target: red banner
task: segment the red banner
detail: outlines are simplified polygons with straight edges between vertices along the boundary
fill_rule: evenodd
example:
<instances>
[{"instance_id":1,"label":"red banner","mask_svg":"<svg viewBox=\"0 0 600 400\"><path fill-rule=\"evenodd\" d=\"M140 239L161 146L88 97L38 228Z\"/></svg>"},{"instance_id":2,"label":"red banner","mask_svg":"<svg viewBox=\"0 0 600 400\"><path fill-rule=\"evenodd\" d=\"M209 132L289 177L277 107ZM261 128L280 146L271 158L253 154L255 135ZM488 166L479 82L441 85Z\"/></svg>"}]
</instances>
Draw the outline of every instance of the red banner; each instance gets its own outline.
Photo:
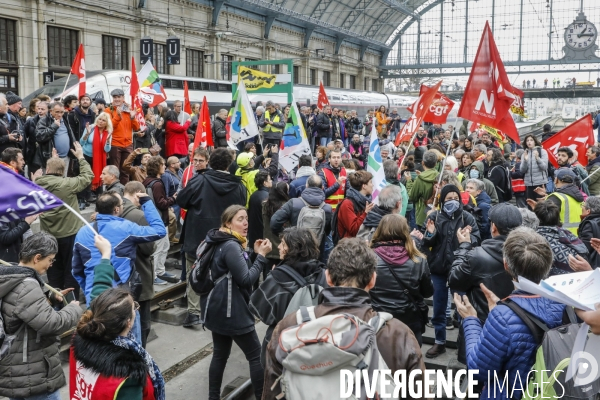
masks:
<instances>
[{"instance_id":1,"label":"red banner","mask_svg":"<svg viewBox=\"0 0 600 400\"><path fill-rule=\"evenodd\" d=\"M199 146L205 147L210 146L214 146L212 135L210 116L206 96L204 96L200 112L198 116L198 124L196 132L193 146L194 150Z\"/></svg>"},{"instance_id":2,"label":"red banner","mask_svg":"<svg viewBox=\"0 0 600 400\"><path fill-rule=\"evenodd\" d=\"M505 70L488 22L486 23L472 69L458 113L459 117L486 125L501 129L514 140L520 142L519 137L505 128L510 121L501 122L506 118L512 118L508 112L516 97L512 92L512 87Z\"/></svg>"},{"instance_id":3,"label":"red banner","mask_svg":"<svg viewBox=\"0 0 600 400\"><path fill-rule=\"evenodd\" d=\"M79 48L71 68L71 74L78 76L79 80L79 98L86 93L86 81L85 64L85 60L83 44L80 44Z\"/></svg>"},{"instance_id":4,"label":"red banner","mask_svg":"<svg viewBox=\"0 0 600 400\"><path fill-rule=\"evenodd\" d=\"M543 148L547 150L549 159L557 169L558 165L556 160L556 156L559 148L564 147L568 147L578 152L578 160L581 165L585 167L588 161L585 155L589 146L593 146L595 142L593 130L593 123L590 113L583 117L554 135L542 143Z\"/></svg>"},{"instance_id":5,"label":"red banner","mask_svg":"<svg viewBox=\"0 0 600 400\"><path fill-rule=\"evenodd\" d=\"M136 110L136 114L135 118L138 122L140 126L140 131L145 131L146 127L145 118L142 107L142 102L140 96L140 88L137 74L136 70L136 66L134 57L132 57L131 63L132 67L131 74L131 81L130 85L131 103L132 109Z\"/></svg>"},{"instance_id":6,"label":"red banner","mask_svg":"<svg viewBox=\"0 0 600 400\"><path fill-rule=\"evenodd\" d=\"M320 110L322 110L325 106L330 104L327 96L322 82L320 82L318 101L317 105Z\"/></svg>"},{"instance_id":7,"label":"red banner","mask_svg":"<svg viewBox=\"0 0 600 400\"><path fill-rule=\"evenodd\" d=\"M424 118L424 122L428 122L436 124L443 124L447 122L448 115L449 115L455 103L450 99L443 94L439 92L435 96L433 102L429 108L427 113ZM421 85L420 91L420 95L424 93L429 87L425 85ZM414 114L414 104L407 108L409 111Z\"/></svg>"},{"instance_id":8,"label":"red banner","mask_svg":"<svg viewBox=\"0 0 600 400\"><path fill-rule=\"evenodd\" d=\"M185 112L191 115L192 114L192 110L191 103L189 98L189 94L188 85L187 81L184 81L184 103L183 108L184 112Z\"/></svg>"},{"instance_id":9,"label":"red banner","mask_svg":"<svg viewBox=\"0 0 600 400\"><path fill-rule=\"evenodd\" d=\"M395 145L399 146L401 142L410 140L418 128L422 123L424 118L429 111L431 106L433 103L442 81L440 81L432 88L428 88L420 93L420 95L416 102L411 107L415 112L402 128L396 138Z\"/></svg>"}]
</instances>

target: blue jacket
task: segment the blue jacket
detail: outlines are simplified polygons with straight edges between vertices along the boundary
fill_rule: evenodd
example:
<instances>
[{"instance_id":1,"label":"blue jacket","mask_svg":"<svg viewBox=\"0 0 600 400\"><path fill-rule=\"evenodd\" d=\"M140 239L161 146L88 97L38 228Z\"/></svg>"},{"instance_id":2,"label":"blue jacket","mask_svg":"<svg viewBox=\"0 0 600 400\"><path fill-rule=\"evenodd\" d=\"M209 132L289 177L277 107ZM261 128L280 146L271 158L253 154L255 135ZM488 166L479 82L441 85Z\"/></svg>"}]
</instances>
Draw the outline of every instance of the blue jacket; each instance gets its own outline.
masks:
<instances>
[{"instance_id":1,"label":"blue jacket","mask_svg":"<svg viewBox=\"0 0 600 400\"><path fill-rule=\"evenodd\" d=\"M463 323L465 338L467 358L467 365L469 370L479 370L479 374L474 377L485 383L485 387L479 399L520 399L523 393L519 380L526 386L527 374L535 362L535 353L538 346L529 329L515 313L506 306L498 305L490 312L484 326L477 317L467 317ZM509 297L525 310L535 315L547 324L551 329L561 325L565 305L520 291L515 291ZM498 388L503 384L504 377L508 375L508 386L505 381L503 389ZM491 382L494 386L494 371L498 378L495 386L489 387ZM488 372L490 379L488 383Z\"/></svg>"},{"instance_id":2,"label":"blue jacket","mask_svg":"<svg viewBox=\"0 0 600 400\"><path fill-rule=\"evenodd\" d=\"M131 272L135 266L136 256L136 244L155 241L165 236L167 232L160 215L151 201L145 201L141 207L149 226L141 226L119 217L103 214L97 214L97 220L98 233L111 242L112 248L111 262L119 276L120 280L114 284L124 283L128 280ZM100 263L101 256L98 250L94 245L94 233L85 225L77 233L73 250L72 273L84 292L89 305L94 278L94 267Z\"/></svg>"}]
</instances>

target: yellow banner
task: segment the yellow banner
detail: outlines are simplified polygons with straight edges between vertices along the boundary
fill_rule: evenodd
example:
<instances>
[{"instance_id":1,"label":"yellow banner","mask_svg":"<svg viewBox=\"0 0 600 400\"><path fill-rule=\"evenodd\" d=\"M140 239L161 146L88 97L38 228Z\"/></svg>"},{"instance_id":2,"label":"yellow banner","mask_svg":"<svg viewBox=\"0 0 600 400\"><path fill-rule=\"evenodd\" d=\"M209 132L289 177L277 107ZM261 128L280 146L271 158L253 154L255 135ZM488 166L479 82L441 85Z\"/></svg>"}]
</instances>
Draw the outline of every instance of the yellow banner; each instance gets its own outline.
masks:
<instances>
[{"instance_id":1,"label":"yellow banner","mask_svg":"<svg viewBox=\"0 0 600 400\"><path fill-rule=\"evenodd\" d=\"M481 124L480 127L482 129L489 133L489 134L500 142L504 144L507 143L506 136L499 130L495 128Z\"/></svg>"},{"instance_id":2,"label":"yellow banner","mask_svg":"<svg viewBox=\"0 0 600 400\"><path fill-rule=\"evenodd\" d=\"M239 66L238 74L238 84L240 79L244 81L247 91L251 91L261 89L271 88L275 85L276 79L276 75L266 73L242 66Z\"/></svg>"}]
</instances>

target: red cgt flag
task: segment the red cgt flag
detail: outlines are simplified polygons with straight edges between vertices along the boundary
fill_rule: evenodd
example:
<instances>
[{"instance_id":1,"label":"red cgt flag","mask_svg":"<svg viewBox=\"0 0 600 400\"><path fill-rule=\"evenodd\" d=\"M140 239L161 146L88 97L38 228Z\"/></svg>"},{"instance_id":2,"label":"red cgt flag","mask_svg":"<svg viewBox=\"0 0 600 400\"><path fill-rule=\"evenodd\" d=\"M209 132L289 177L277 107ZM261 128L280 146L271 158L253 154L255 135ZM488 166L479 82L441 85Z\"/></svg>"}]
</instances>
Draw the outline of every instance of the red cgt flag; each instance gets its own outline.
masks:
<instances>
[{"instance_id":1,"label":"red cgt flag","mask_svg":"<svg viewBox=\"0 0 600 400\"><path fill-rule=\"evenodd\" d=\"M578 159L581 165L585 167L588 161L585 155L588 147L594 145L595 141L593 131L593 123L590 113L583 117L554 135L542 143L543 148L547 150L549 159L555 167L558 167L556 156L559 148L564 147L568 147L578 152Z\"/></svg>"},{"instance_id":2,"label":"red cgt flag","mask_svg":"<svg viewBox=\"0 0 600 400\"><path fill-rule=\"evenodd\" d=\"M323 85L322 80L320 83L318 98L318 102L317 105L320 110L322 110L325 106L330 104Z\"/></svg>"},{"instance_id":3,"label":"red cgt flag","mask_svg":"<svg viewBox=\"0 0 600 400\"><path fill-rule=\"evenodd\" d=\"M70 72L72 74L78 76L79 80L79 98L86 93L86 81L85 64L85 60L83 44L80 45L73 63Z\"/></svg>"},{"instance_id":4,"label":"red cgt flag","mask_svg":"<svg viewBox=\"0 0 600 400\"><path fill-rule=\"evenodd\" d=\"M131 103L132 109L136 110L136 115L135 117L138 122L140 126L140 131L146 130L146 126L145 119L142 107L142 102L140 96L140 88L137 74L136 70L136 66L134 57L132 57L131 64L132 68L131 73L131 81L130 85Z\"/></svg>"},{"instance_id":5,"label":"red cgt flag","mask_svg":"<svg viewBox=\"0 0 600 400\"><path fill-rule=\"evenodd\" d=\"M401 131L396 138L395 145L399 146L401 142L410 140L418 128L422 124L423 120L427 114L441 85L442 81L440 81L433 87L421 92L419 97L415 103L411 107L415 112L403 127Z\"/></svg>"},{"instance_id":6,"label":"red cgt flag","mask_svg":"<svg viewBox=\"0 0 600 400\"><path fill-rule=\"evenodd\" d=\"M500 129L507 127L502 125L510 121L501 122L506 118L512 118L508 112L515 99L512 88L497 48L488 21L486 23L472 69L458 113L458 117ZM520 142L518 135L509 130L504 131L516 142Z\"/></svg>"},{"instance_id":7,"label":"red cgt flag","mask_svg":"<svg viewBox=\"0 0 600 400\"><path fill-rule=\"evenodd\" d=\"M427 113L424 118L424 122L428 122L436 124L441 124L446 123L448 116L452 109L455 103L450 99L443 94L439 92L435 96L432 104L429 108ZM421 85L420 91L420 95L424 93L429 87L425 85ZM413 103L408 109L408 110L414 114Z\"/></svg>"},{"instance_id":8,"label":"red cgt flag","mask_svg":"<svg viewBox=\"0 0 600 400\"><path fill-rule=\"evenodd\" d=\"M184 81L184 112L185 112L191 115L192 111L191 104L189 97L189 94L188 85L187 81Z\"/></svg>"},{"instance_id":9,"label":"red cgt flag","mask_svg":"<svg viewBox=\"0 0 600 400\"><path fill-rule=\"evenodd\" d=\"M196 132L193 146L194 150L199 146L205 147L210 146L214 146L212 135L210 116L206 96L204 96L200 112L198 116L198 124Z\"/></svg>"}]
</instances>

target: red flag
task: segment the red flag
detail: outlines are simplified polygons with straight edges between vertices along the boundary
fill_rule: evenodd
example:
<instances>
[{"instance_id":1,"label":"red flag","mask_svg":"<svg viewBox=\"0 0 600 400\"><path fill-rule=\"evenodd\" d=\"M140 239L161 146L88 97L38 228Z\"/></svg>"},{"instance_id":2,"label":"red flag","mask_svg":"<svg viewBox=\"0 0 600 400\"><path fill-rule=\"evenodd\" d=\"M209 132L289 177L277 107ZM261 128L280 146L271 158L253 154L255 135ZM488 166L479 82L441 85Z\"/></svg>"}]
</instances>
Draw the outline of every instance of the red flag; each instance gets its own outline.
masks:
<instances>
[{"instance_id":1,"label":"red flag","mask_svg":"<svg viewBox=\"0 0 600 400\"><path fill-rule=\"evenodd\" d=\"M500 128L501 121L507 117L511 118L508 112L515 99L512 88L497 48L488 21L486 23L472 69L458 113L459 117L493 127ZM521 139L510 132L506 132L512 139L519 143Z\"/></svg>"},{"instance_id":2,"label":"red flag","mask_svg":"<svg viewBox=\"0 0 600 400\"><path fill-rule=\"evenodd\" d=\"M425 116L428 112L441 85L442 81L440 81L433 88L428 88L420 93L420 95L416 102L411 107L415 112L403 127L401 131L396 138L395 145L399 146L402 141L410 140L418 128L422 123Z\"/></svg>"},{"instance_id":3,"label":"red flag","mask_svg":"<svg viewBox=\"0 0 600 400\"><path fill-rule=\"evenodd\" d=\"M189 95L188 85L187 81L184 81L184 112L185 112L191 115L192 111Z\"/></svg>"},{"instance_id":4,"label":"red flag","mask_svg":"<svg viewBox=\"0 0 600 400\"><path fill-rule=\"evenodd\" d=\"M198 124L196 132L193 146L194 150L199 146L205 147L210 146L214 146L212 135L210 116L206 96L204 96L200 112L198 116Z\"/></svg>"},{"instance_id":5,"label":"red flag","mask_svg":"<svg viewBox=\"0 0 600 400\"><path fill-rule=\"evenodd\" d=\"M427 113L424 118L424 121L436 124L442 124L447 122L447 118L455 103L450 99L443 94L439 92L435 96L432 104L429 108ZM429 87L425 85L421 85L420 94L423 94ZM414 114L414 110L413 107L415 103L407 109Z\"/></svg>"},{"instance_id":6,"label":"red flag","mask_svg":"<svg viewBox=\"0 0 600 400\"><path fill-rule=\"evenodd\" d=\"M588 147L594 145L595 141L593 131L593 123L590 113L583 117L554 135L542 143L543 148L547 150L549 159L557 169L558 165L556 160L556 156L559 148L564 147L568 147L578 152L578 159L581 165L585 167L589 161L585 155Z\"/></svg>"},{"instance_id":7,"label":"red flag","mask_svg":"<svg viewBox=\"0 0 600 400\"><path fill-rule=\"evenodd\" d=\"M136 110L136 114L135 119L139 122L140 126L140 131L144 131L146 128L145 118L143 112L142 106L142 102L140 96L140 89L136 70L136 66L134 57L132 57L131 64L132 66L131 75L130 91L131 97L131 105L134 110Z\"/></svg>"},{"instance_id":8,"label":"red flag","mask_svg":"<svg viewBox=\"0 0 600 400\"><path fill-rule=\"evenodd\" d=\"M320 110L323 110L325 106L330 104L323 85L322 81L321 80L319 90L318 101L317 105Z\"/></svg>"},{"instance_id":9,"label":"red flag","mask_svg":"<svg viewBox=\"0 0 600 400\"><path fill-rule=\"evenodd\" d=\"M70 71L71 74L78 76L79 80L79 98L86 93L86 83L85 64L85 60L83 44L80 45Z\"/></svg>"}]
</instances>

